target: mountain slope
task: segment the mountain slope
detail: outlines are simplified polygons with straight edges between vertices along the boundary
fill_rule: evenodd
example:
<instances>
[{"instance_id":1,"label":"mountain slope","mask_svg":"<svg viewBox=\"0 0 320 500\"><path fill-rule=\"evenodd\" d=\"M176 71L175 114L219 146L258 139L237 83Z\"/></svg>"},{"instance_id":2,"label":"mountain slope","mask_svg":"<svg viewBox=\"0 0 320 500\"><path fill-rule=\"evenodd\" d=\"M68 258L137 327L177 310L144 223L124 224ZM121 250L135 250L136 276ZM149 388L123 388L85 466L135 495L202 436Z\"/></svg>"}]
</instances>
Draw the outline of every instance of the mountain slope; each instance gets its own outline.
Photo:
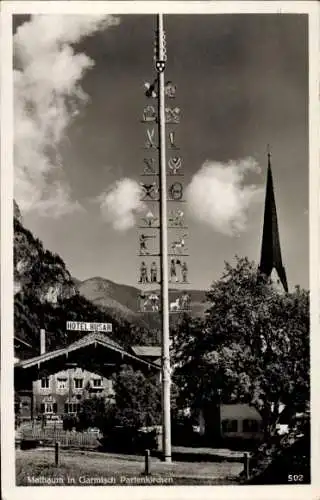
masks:
<instances>
[{"instance_id":1,"label":"mountain slope","mask_svg":"<svg viewBox=\"0 0 320 500\"><path fill-rule=\"evenodd\" d=\"M118 311L114 303L107 309L86 299L77 289L77 284L73 279L60 256L44 248L42 242L38 239L24 226L19 207L15 203L14 208L14 323L15 337L30 344L33 349L32 355L39 355L40 333L40 328L46 328L47 350L52 350L63 346L83 336L83 332L66 332L66 321L111 322L114 330L110 336L126 347L135 344L150 344L150 336L145 322L140 318L133 322L131 313L126 315ZM16 354L20 358L31 355L24 350L23 345Z\"/></svg>"},{"instance_id":2,"label":"mountain slope","mask_svg":"<svg viewBox=\"0 0 320 500\"><path fill-rule=\"evenodd\" d=\"M39 352L39 343L40 329L45 328L47 335L47 349L52 350L60 347L84 334L80 332L66 332L66 321L112 322L113 326L113 338L125 346L136 344L151 344L159 342L159 333L161 322L161 315L152 313L141 314L138 310L140 290L136 287L118 284L104 278L96 277L81 281L72 277L60 256L45 249L41 241L35 237L24 225L18 205L14 203L14 325L16 337L32 345L36 356ZM188 291L191 298L191 315L203 315L205 308L205 291ZM184 290L170 290L170 301L174 301ZM172 326L179 320L182 314L171 314L170 319ZM24 357L23 346L17 357Z\"/></svg>"},{"instance_id":3,"label":"mountain slope","mask_svg":"<svg viewBox=\"0 0 320 500\"><path fill-rule=\"evenodd\" d=\"M143 316L148 323L153 322L152 317L156 318L158 315L151 314L145 315L138 312L140 290L136 287L115 283L107 279L99 277L95 277L82 281L77 280L77 289L82 295L95 304L100 305L110 311L114 311L126 318L135 321ZM188 290L191 300L191 315L203 315L206 308L206 299L204 291L194 290ZM169 299L173 302L184 290L173 289L169 291ZM159 318L156 323L159 324Z\"/></svg>"}]
</instances>

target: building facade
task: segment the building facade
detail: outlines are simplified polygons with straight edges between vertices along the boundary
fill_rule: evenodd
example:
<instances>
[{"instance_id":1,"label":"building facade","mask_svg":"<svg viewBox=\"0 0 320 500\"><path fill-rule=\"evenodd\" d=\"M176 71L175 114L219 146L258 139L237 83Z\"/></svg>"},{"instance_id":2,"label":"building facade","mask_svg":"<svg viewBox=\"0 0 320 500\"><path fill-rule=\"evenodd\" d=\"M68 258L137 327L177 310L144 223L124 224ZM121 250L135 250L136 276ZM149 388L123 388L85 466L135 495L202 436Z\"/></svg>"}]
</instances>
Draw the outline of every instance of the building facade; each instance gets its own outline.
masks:
<instances>
[{"instance_id":1,"label":"building facade","mask_svg":"<svg viewBox=\"0 0 320 500\"><path fill-rule=\"evenodd\" d=\"M33 382L33 415L37 416L45 414L49 420L52 415L75 414L79 412L81 404L83 400L93 396L97 396L107 398L113 400L113 390L111 378L107 378L79 367L73 367L56 373L40 379Z\"/></svg>"},{"instance_id":2,"label":"building facade","mask_svg":"<svg viewBox=\"0 0 320 500\"><path fill-rule=\"evenodd\" d=\"M262 416L255 407L248 404L236 403L234 404L222 404L212 405L200 410L198 418L200 435L206 438L212 444L220 444L222 442L238 440L245 441L262 441L264 433Z\"/></svg>"},{"instance_id":3,"label":"building facade","mask_svg":"<svg viewBox=\"0 0 320 500\"><path fill-rule=\"evenodd\" d=\"M45 416L47 420L54 419L65 414L76 415L80 410L82 401L94 396L105 398L112 402L114 398L113 383L113 375L124 365L128 365L147 374L160 373L160 366L155 363L160 354L160 347L155 348L151 353L147 350L146 357L136 355L134 347L131 352L126 351L118 344L103 334L92 333L77 341L65 348L50 352L44 352L39 356L16 362L15 367L15 409L19 416L21 421L32 420Z\"/></svg>"}]
</instances>

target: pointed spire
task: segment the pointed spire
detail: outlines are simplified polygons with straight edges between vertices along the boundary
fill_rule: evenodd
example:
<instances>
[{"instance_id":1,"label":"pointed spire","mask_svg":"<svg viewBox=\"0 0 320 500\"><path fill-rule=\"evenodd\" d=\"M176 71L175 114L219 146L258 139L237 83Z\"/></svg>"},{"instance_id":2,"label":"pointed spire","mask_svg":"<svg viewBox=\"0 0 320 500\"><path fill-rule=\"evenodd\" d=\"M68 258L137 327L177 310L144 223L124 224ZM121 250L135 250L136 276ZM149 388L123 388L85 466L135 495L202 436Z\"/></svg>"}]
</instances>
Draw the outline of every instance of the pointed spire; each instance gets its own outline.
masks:
<instances>
[{"instance_id":1,"label":"pointed spire","mask_svg":"<svg viewBox=\"0 0 320 500\"><path fill-rule=\"evenodd\" d=\"M282 262L279 233L275 200L272 174L271 167L271 156L269 144L267 150L268 162L267 181L265 203L264 220L260 264L259 268L261 273L269 277L270 277L274 268L276 270L285 291L288 292L288 287L285 269Z\"/></svg>"}]
</instances>

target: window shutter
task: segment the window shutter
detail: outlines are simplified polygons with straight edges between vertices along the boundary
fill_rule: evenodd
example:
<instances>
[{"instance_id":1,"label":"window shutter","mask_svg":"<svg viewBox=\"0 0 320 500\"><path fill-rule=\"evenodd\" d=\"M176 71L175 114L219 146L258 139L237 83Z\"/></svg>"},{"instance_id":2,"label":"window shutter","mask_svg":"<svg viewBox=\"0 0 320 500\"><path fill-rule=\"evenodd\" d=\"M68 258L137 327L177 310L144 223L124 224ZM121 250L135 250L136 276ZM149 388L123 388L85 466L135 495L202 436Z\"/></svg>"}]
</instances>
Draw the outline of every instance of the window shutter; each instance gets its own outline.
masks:
<instances>
[{"instance_id":1,"label":"window shutter","mask_svg":"<svg viewBox=\"0 0 320 500\"><path fill-rule=\"evenodd\" d=\"M57 413L57 403L53 403L53 413Z\"/></svg>"},{"instance_id":2,"label":"window shutter","mask_svg":"<svg viewBox=\"0 0 320 500\"><path fill-rule=\"evenodd\" d=\"M68 403L65 403L64 408L64 412L67 413L68 413Z\"/></svg>"},{"instance_id":3,"label":"window shutter","mask_svg":"<svg viewBox=\"0 0 320 500\"><path fill-rule=\"evenodd\" d=\"M45 412L45 404L43 403L41 403L41 411L40 409L41 413L43 413Z\"/></svg>"}]
</instances>

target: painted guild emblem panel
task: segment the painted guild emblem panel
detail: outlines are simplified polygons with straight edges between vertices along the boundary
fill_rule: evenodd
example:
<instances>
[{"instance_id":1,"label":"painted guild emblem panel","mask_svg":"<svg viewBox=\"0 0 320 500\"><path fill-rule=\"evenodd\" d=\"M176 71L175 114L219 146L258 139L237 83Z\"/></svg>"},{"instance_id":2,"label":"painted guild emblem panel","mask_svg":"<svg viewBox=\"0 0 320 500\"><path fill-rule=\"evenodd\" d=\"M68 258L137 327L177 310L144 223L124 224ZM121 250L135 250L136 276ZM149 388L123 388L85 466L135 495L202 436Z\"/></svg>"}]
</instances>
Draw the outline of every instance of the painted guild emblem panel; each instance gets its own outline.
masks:
<instances>
[{"instance_id":1,"label":"painted guild emblem panel","mask_svg":"<svg viewBox=\"0 0 320 500\"><path fill-rule=\"evenodd\" d=\"M155 129L153 128L151 129L147 129L146 133L147 135L147 140L145 144L146 149L155 148L157 147L155 143Z\"/></svg>"},{"instance_id":2,"label":"painted guild emblem panel","mask_svg":"<svg viewBox=\"0 0 320 500\"><path fill-rule=\"evenodd\" d=\"M183 254L187 251L186 242L186 238L189 236L186 234L182 234L184 235L171 242L170 247L170 251L174 254Z\"/></svg>"},{"instance_id":3,"label":"painted guild emblem panel","mask_svg":"<svg viewBox=\"0 0 320 500\"><path fill-rule=\"evenodd\" d=\"M157 98L156 83L157 83L156 79L153 83L145 82L144 84L145 92L145 96L148 98Z\"/></svg>"},{"instance_id":4,"label":"painted guild emblem panel","mask_svg":"<svg viewBox=\"0 0 320 500\"><path fill-rule=\"evenodd\" d=\"M158 217L154 215L152 211L148 211L146 215L145 216L141 218L142 225L151 228L149 227L154 227L158 226L159 222L159 218Z\"/></svg>"},{"instance_id":5,"label":"painted guild emblem panel","mask_svg":"<svg viewBox=\"0 0 320 500\"><path fill-rule=\"evenodd\" d=\"M143 191L143 193L142 200L145 201L149 199L152 200L156 200L159 190L157 183L155 182L148 184L141 182L140 185Z\"/></svg>"},{"instance_id":6,"label":"painted guild emblem panel","mask_svg":"<svg viewBox=\"0 0 320 500\"><path fill-rule=\"evenodd\" d=\"M165 85L165 96L169 98L175 98L176 94L176 85L174 85L171 81L167 81Z\"/></svg>"},{"instance_id":7,"label":"painted guild emblem panel","mask_svg":"<svg viewBox=\"0 0 320 500\"><path fill-rule=\"evenodd\" d=\"M139 296L139 305L138 307L140 312L159 312L160 310L161 303L160 294L155 292L146 293L142 291Z\"/></svg>"},{"instance_id":8,"label":"painted guild emblem panel","mask_svg":"<svg viewBox=\"0 0 320 500\"><path fill-rule=\"evenodd\" d=\"M169 170L169 174L172 175L177 175L179 172L182 166L182 161L181 157L175 156L174 157L170 157L168 161Z\"/></svg>"},{"instance_id":9,"label":"painted guild emblem panel","mask_svg":"<svg viewBox=\"0 0 320 500\"><path fill-rule=\"evenodd\" d=\"M158 137L159 133L158 106L158 86L160 77L159 73L152 83L144 82L145 97L155 99L143 108L142 121L148 125L145 131L146 135L145 149L150 150L143 160L143 169L140 175L154 177L155 181L150 183L142 182L140 184L142 193L141 200L150 203L150 209L140 216L138 240L138 255L141 259L137 271L137 279L142 289L139 299L139 312L160 312L161 289L156 293L156 285L161 285L161 243L159 230L161 230L160 205L161 196L159 183L161 170ZM169 284L182 286L189 284L187 256L187 249L186 240L189 235L181 233L187 229L184 212L178 206L179 202L183 202L184 186L182 182L175 182L174 176L183 177L182 168L182 157L176 152L180 149L176 142L176 125L180 124L181 110L179 106L170 106L165 102L164 109L164 120L168 125L165 140L166 149L169 150L166 165L166 175L172 180L167 183L167 199L170 209L168 213L167 224L168 237L167 256ZM179 296L175 296L174 301L169 301L169 312L178 312L190 310L190 297L185 291ZM164 87L165 100L176 99L176 86L172 81L167 80ZM166 56L165 49L161 61L157 57L157 46L155 46L155 53L154 62L158 73L164 72L166 64Z\"/></svg>"},{"instance_id":10,"label":"painted guild emblem panel","mask_svg":"<svg viewBox=\"0 0 320 500\"><path fill-rule=\"evenodd\" d=\"M157 173L156 170L156 160L153 158L144 158L144 167L143 174L148 175L153 175Z\"/></svg>"},{"instance_id":11,"label":"painted guild emblem panel","mask_svg":"<svg viewBox=\"0 0 320 500\"><path fill-rule=\"evenodd\" d=\"M140 265L139 276L139 283L142 284L157 284L159 280L159 270L156 261L152 261L150 265L145 262L147 261L142 261Z\"/></svg>"},{"instance_id":12,"label":"painted guild emblem panel","mask_svg":"<svg viewBox=\"0 0 320 500\"><path fill-rule=\"evenodd\" d=\"M170 312L177 312L190 311L191 309L191 298L189 294L185 293L178 297L174 300L170 301L169 308L170 308Z\"/></svg>"},{"instance_id":13,"label":"painted guild emblem panel","mask_svg":"<svg viewBox=\"0 0 320 500\"><path fill-rule=\"evenodd\" d=\"M169 134L169 146L168 144L169 149L171 149L175 150L179 149L177 145L176 146L175 137L175 131L170 131Z\"/></svg>"},{"instance_id":14,"label":"painted guild emblem panel","mask_svg":"<svg viewBox=\"0 0 320 500\"><path fill-rule=\"evenodd\" d=\"M152 248L151 250L149 243L152 243L152 240L156 239L156 235L144 234L143 233L139 235L139 254L142 255L148 255L156 253L154 252L156 251Z\"/></svg>"},{"instance_id":15,"label":"painted guild emblem panel","mask_svg":"<svg viewBox=\"0 0 320 500\"><path fill-rule=\"evenodd\" d=\"M171 124L179 124L180 122L180 108L176 107L174 108L165 108L165 115L166 123Z\"/></svg>"},{"instance_id":16,"label":"painted guild emblem panel","mask_svg":"<svg viewBox=\"0 0 320 500\"><path fill-rule=\"evenodd\" d=\"M170 199L174 200L175 201L181 201L183 197L183 185L179 182L174 182L169 188L169 193Z\"/></svg>"},{"instance_id":17,"label":"painted guild emblem panel","mask_svg":"<svg viewBox=\"0 0 320 500\"><path fill-rule=\"evenodd\" d=\"M170 227L183 227L184 225L184 213L182 210L178 209L174 210L176 211L170 211L168 220Z\"/></svg>"},{"instance_id":18,"label":"painted guild emblem panel","mask_svg":"<svg viewBox=\"0 0 320 500\"><path fill-rule=\"evenodd\" d=\"M143 113L143 119L142 117L143 122L155 122L157 119L156 111L154 106L150 105L149 105L145 107Z\"/></svg>"},{"instance_id":19,"label":"painted guild emblem panel","mask_svg":"<svg viewBox=\"0 0 320 500\"><path fill-rule=\"evenodd\" d=\"M172 258L170 259L169 272L169 281L172 283L183 283L187 284L188 282L188 267L186 262L179 259Z\"/></svg>"}]
</instances>

